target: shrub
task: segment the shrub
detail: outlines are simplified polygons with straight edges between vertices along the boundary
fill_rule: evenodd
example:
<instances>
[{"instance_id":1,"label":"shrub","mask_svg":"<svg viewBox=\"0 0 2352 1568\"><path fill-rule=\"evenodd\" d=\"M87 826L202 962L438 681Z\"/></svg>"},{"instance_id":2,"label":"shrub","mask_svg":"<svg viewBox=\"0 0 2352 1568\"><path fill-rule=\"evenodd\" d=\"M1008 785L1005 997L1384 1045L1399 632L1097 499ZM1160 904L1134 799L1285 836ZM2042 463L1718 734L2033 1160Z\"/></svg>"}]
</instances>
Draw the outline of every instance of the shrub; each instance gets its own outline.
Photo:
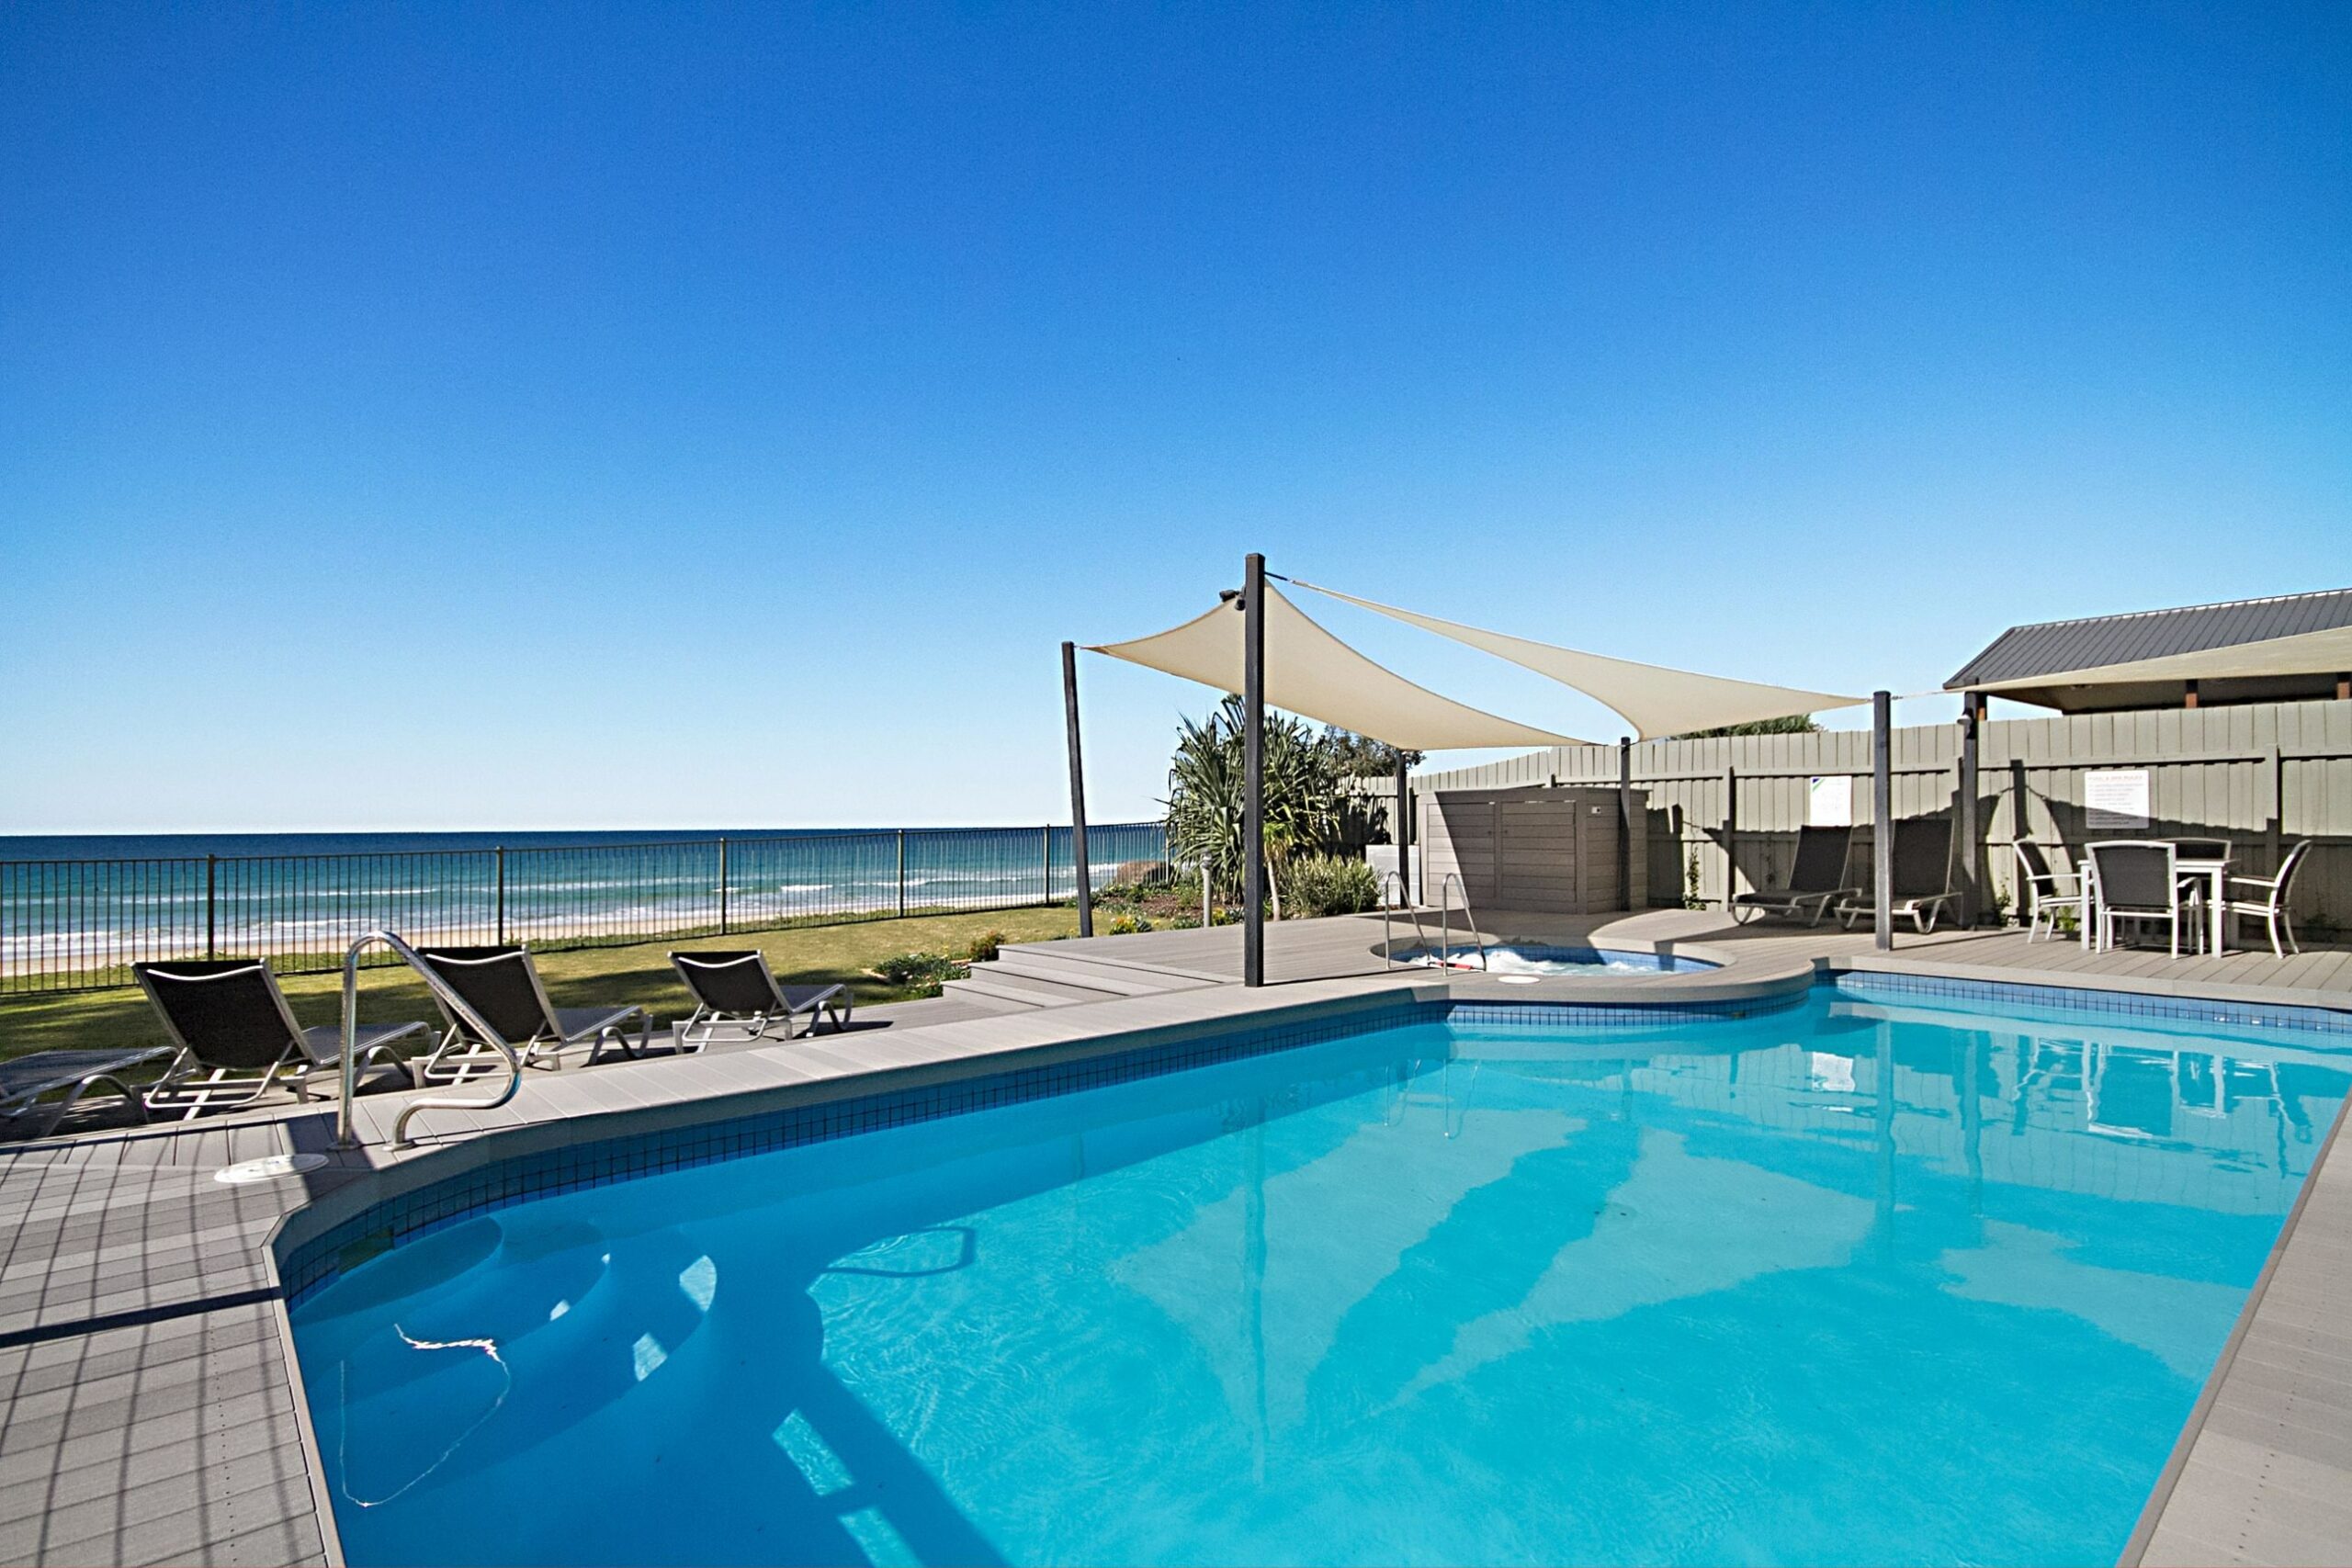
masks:
<instances>
[{"instance_id":1,"label":"shrub","mask_svg":"<svg viewBox=\"0 0 2352 1568\"><path fill-rule=\"evenodd\" d=\"M1106 929L1108 935L1133 934L1152 930L1154 925L1148 918L1135 912L1122 912L1112 919Z\"/></svg>"},{"instance_id":2,"label":"shrub","mask_svg":"<svg viewBox=\"0 0 2352 1568\"><path fill-rule=\"evenodd\" d=\"M876 965L875 974L893 987L913 990L922 997L940 996L944 980L968 977L968 964L944 954L913 952L887 957Z\"/></svg>"},{"instance_id":3,"label":"shrub","mask_svg":"<svg viewBox=\"0 0 2352 1568\"><path fill-rule=\"evenodd\" d=\"M1007 937L1002 931L992 930L973 939L967 949L966 958L968 963L994 962L999 956L1001 946Z\"/></svg>"},{"instance_id":4,"label":"shrub","mask_svg":"<svg viewBox=\"0 0 2352 1568\"><path fill-rule=\"evenodd\" d=\"M1367 862L1334 855L1305 855L1287 860L1282 869L1284 914L1303 918L1357 913L1375 908L1379 895L1378 879Z\"/></svg>"}]
</instances>

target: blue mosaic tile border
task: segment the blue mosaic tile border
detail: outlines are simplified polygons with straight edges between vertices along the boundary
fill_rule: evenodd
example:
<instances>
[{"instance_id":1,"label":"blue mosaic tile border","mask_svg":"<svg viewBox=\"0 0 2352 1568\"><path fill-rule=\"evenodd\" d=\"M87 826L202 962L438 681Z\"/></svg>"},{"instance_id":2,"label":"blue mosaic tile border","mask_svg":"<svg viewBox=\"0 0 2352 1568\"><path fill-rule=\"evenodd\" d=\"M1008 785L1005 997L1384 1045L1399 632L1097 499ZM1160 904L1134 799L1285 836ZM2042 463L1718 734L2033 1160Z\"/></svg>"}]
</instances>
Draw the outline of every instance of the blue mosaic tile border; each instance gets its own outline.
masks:
<instances>
[{"instance_id":1,"label":"blue mosaic tile border","mask_svg":"<svg viewBox=\"0 0 2352 1568\"><path fill-rule=\"evenodd\" d=\"M1785 1011L1804 1005L1811 988L1805 986L1779 995L1734 1000L1647 1004L1602 1004L1565 1001L1521 1003L1455 999L1444 1012L1447 1021L1476 1025L1533 1025L1605 1029L1612 1027L1719 1021Z\"/></svg>"},{"instance_id":2,"label":"blue mosaic tile border","mask_svg":"<svg viewBox=\"0 0 2352 1568\"><path fill-rule=\"evenodd\" d=\"M2111 1013L2227 1027L2276 1027L2352 1037L2352 1012L2320 1007L2244 1003L2095 989L2063 985L1981 981L1869 971L1845 971L1833 976L1829 982L1839 993L1859 997L1935 997L1977 1004L2009 1004L2059 1010Z\"/></svg>"},{"instance_id":3,"label":"blue mosaic tile border","mask_svg":"<svg viewBox=\"0 0 2352 1568\"><path fill-rule=\"evenodd\" d=\"M1439 1005L1408 1000L1293 1023L1245 1029L1073 1061L988 1075L951 1083L881 1092L681 1128L638 1133L521 1155L390 1198L293 1249L280 1259L280 1288L290 1303L302 1300L343 1269L434 1230L520 1202L657 1172L679 1169L1261 1055L1428 1019Z\"/></svg>"}]
</instances>

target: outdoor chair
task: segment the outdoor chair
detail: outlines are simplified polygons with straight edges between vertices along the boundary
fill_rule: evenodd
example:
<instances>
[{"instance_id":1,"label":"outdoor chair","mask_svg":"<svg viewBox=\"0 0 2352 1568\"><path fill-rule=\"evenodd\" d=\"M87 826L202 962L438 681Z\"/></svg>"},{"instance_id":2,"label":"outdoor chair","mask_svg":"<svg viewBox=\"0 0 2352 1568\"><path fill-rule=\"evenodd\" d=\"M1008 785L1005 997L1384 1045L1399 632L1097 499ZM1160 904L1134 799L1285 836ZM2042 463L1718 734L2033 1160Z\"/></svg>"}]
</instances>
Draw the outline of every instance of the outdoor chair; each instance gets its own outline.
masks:
<instances>
[{"instance_id":1,"label":"outdoor chair","mask_svg":"<svg viewBox=\"0 0 2352 1568\"><path fill-rule=\"evenodd\" d=\"M2183 910L2184 892L2177 865L2179 855L2175 844L2167 840L2110 840L2088 845L2098 888L2099 949L2112 948L2117 922L2163 923L2168 928L2170 954L2178 957L2183 925L2186 920L2192 945L2201 949L2204 930L2202 893L2194 887L2186 890L2187 913Z\"/></svg>"},{"instance_id":2,"label":"outdoor chair","mask_svg":"<svg viewBox=\"0 0 2352 1568\"><path fill-rule=\"evenodd\" d=\"M594 1065L610 1045L626 1057L636 1057L650 1041L651 1015L640 1005L558 1009L550 1002L526 946L512 945L416 948L417 960L513 1047L520 1065L561 1067L560 1051L583 1042L589 1044L588 1065ZM436 988L434 996L447 1029L439 1043L420 1070L420 1081L458 1083L507 1067L506 1058L490 1043L481 1040ZM638 1047L632 1047L622 1025L633 1016L640 1021Z\"/></svg>"},{"instance_id":3,"label":"outdoor chair","mask_svg":"<svg viewBox=\"0 0 2352 1568\"><path fill-rule=\"evenodd\" d=\"M39 1111L46 1112L31 1137L46 1136L87 1090L103 1086L119 1097L141 1122L148 1119L142 1098L123 1075L132 1068L174 1055L174 1047L165 1045L116 1050L88 1049L46 1050L0 1063L0 1115L11 1121ZM43 1106L41 1097L59 1089L68 1090L63 1100Z\"/></svg>"},{"instance_id":4,"label":"outdoor chair","mask_svg":"<svg viewBox=\"0 0 2352 1568\"><path fill-rule=\"evenodd\" d=\"M178 1111L189 1121L207 1110L234 1109L253 1103L281 1081L305 1100L312 1077L340 1070L342 1031L334 1025L304 1027L296 1021L265 960L254 959L161 961L133 964L135 978L161 1016L175 1054L162 1077L142 1098L147 1111ZM365 1064L405 1075L407 1070L390 1043L413 1034L430 1033L425 1022L362 1025L356 1033L354 1050Z\"/></svg>"},{"instance_id":5,"label":"outdoor chair","mask_svg":"<svg viewBox=\"0 0 2352 1568\"><path fill-rule=\"evenodd\" d=\"M1891 918L1910 919L1919 934L1931 933L1939 911L1958 897L1952 883L1952 833L1950 819L1939 818L1900 819L1893 825ZM1876 915L1872 892L1864 890L1849 897L1839 908L1843 923L1849 931L1862 919Z\"/></svg>"},{"instance_id":6,"label":"outdoor chair","mask_svg":"<svg viewBox=\"0 0 2352 1568\"><path fill-rule=\"evenodd\" d=\"M2060 913L2072 910L2078 929L2087 942L2090 897L2085 877L2078 872L2052 867L2040 846L2022 839L2012 843L2018 890L2030 899L2028 941L2046 930L2054 941ZM2067 892L2065 885L2071 879L2074 888Z\"/></svg>"},{"instance_id":7,"label":"outdoor chair","mask_svg":"<svg viewBox=\"0 0 2352 1568\"><path fill-rule=\"evenodd\" d=\"M2234 928L2241 919L2264 919L2275 957L2301 952L2291 926L2290 901L2293 881L2312 847L2312 840L2305 839L2293 845L2282 861L2274 878L2230 877L2227 885L2231 893L2222 905L2226 930ZM2236 893L2241 887L2249 890L2249 897L2240 897Z\"/></svg>"},{"instance_id":8,"label":"outdoor chair","mask_svg":"<svg viewBox=\"0 0 2352 1568\"><path fill-rule=\"evenodd\" d=\"M1850 827L1806 826L1800 828L1795 860L1786 886L1738 894L1731 901L1734 921L1744 924L1752 916L1809 916L1808 923L1816 924L1832 904L1860 892L1848 875L1853 833Z\"/></svg>"},{"instance_id":9,"label":"outdoor chair","mask_svg":"<svg viewBox=\"0 0 2352 1568\"><path fill-rule=\"evenodd\" d=\"M755 1040L781 1023L786 1041L794 1037L793 1020L806 1014L808 1032L814 1032L822 1016L830 1016L835 1032L845 1028L854 1004L848 987L842 984L784 987L775 981L763 951L672 952L668 957L696 1002L695 1010L679 1029L680 1049L700 1051L709 1043L718 1025L735 1020Z\"/></svg>"},{"instance_id":10,"label":"outdoor chair","mask_svg":"<svg viewBox=\"0 0 2352 1568\"><path fill-rule=\"evenodd\" d=\"M2231 840L2220 838L2190 837L2172 839L2179 859L2195 860L2226 860L2230 858L2232 848Z\"/></svg>"}]
</instances>

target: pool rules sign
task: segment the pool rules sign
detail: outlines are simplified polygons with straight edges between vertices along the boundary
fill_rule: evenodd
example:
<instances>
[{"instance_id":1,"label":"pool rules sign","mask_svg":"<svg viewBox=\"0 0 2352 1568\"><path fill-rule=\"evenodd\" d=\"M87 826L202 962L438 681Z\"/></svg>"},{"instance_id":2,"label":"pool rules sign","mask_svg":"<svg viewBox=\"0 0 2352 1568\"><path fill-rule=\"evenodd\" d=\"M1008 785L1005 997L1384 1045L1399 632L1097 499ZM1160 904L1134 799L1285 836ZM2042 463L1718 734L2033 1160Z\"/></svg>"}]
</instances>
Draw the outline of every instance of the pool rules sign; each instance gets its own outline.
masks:
<instances>
[{"instance_id":1,"label":"pool rules sign","mask_svg":"<svg viewBox=\"0 0 2352 1568\"><path fill-rule=\"evenodd\" d=\"M2084 774L2085 828L2094 831L2141 830L2150 827L2150 773L2145 769L2089 771Z\"/></svg>"}]
</instances>

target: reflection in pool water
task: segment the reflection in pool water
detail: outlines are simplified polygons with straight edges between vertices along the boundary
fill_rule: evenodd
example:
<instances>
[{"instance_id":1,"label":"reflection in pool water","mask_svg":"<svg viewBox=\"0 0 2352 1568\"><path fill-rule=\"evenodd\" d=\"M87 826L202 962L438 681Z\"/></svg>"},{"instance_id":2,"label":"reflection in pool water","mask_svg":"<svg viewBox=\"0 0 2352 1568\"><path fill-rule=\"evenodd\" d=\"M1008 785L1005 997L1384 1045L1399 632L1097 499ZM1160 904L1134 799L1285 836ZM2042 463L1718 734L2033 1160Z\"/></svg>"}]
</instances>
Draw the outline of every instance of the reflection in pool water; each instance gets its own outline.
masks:
<instances>
[{"instance_id":1,"label":"reflection in pool water","mask_svg":"<svg viewBox=\"0 0 2352 1568\"><path fill-rule=\"evenodd\" d=\"M2041 1014L1869 1000L1822 987L1802 1005L1744 1019L1604 1028L1475 1021L1476 1011L1146 1080L569 1193L496 1212L372 1259L295 1307L296 1336L345 1551L353 1562L2114 1561L2347 1085L2346 1055L2331 1037L2079 1012Z\"/></svg>"}]
</instances>

